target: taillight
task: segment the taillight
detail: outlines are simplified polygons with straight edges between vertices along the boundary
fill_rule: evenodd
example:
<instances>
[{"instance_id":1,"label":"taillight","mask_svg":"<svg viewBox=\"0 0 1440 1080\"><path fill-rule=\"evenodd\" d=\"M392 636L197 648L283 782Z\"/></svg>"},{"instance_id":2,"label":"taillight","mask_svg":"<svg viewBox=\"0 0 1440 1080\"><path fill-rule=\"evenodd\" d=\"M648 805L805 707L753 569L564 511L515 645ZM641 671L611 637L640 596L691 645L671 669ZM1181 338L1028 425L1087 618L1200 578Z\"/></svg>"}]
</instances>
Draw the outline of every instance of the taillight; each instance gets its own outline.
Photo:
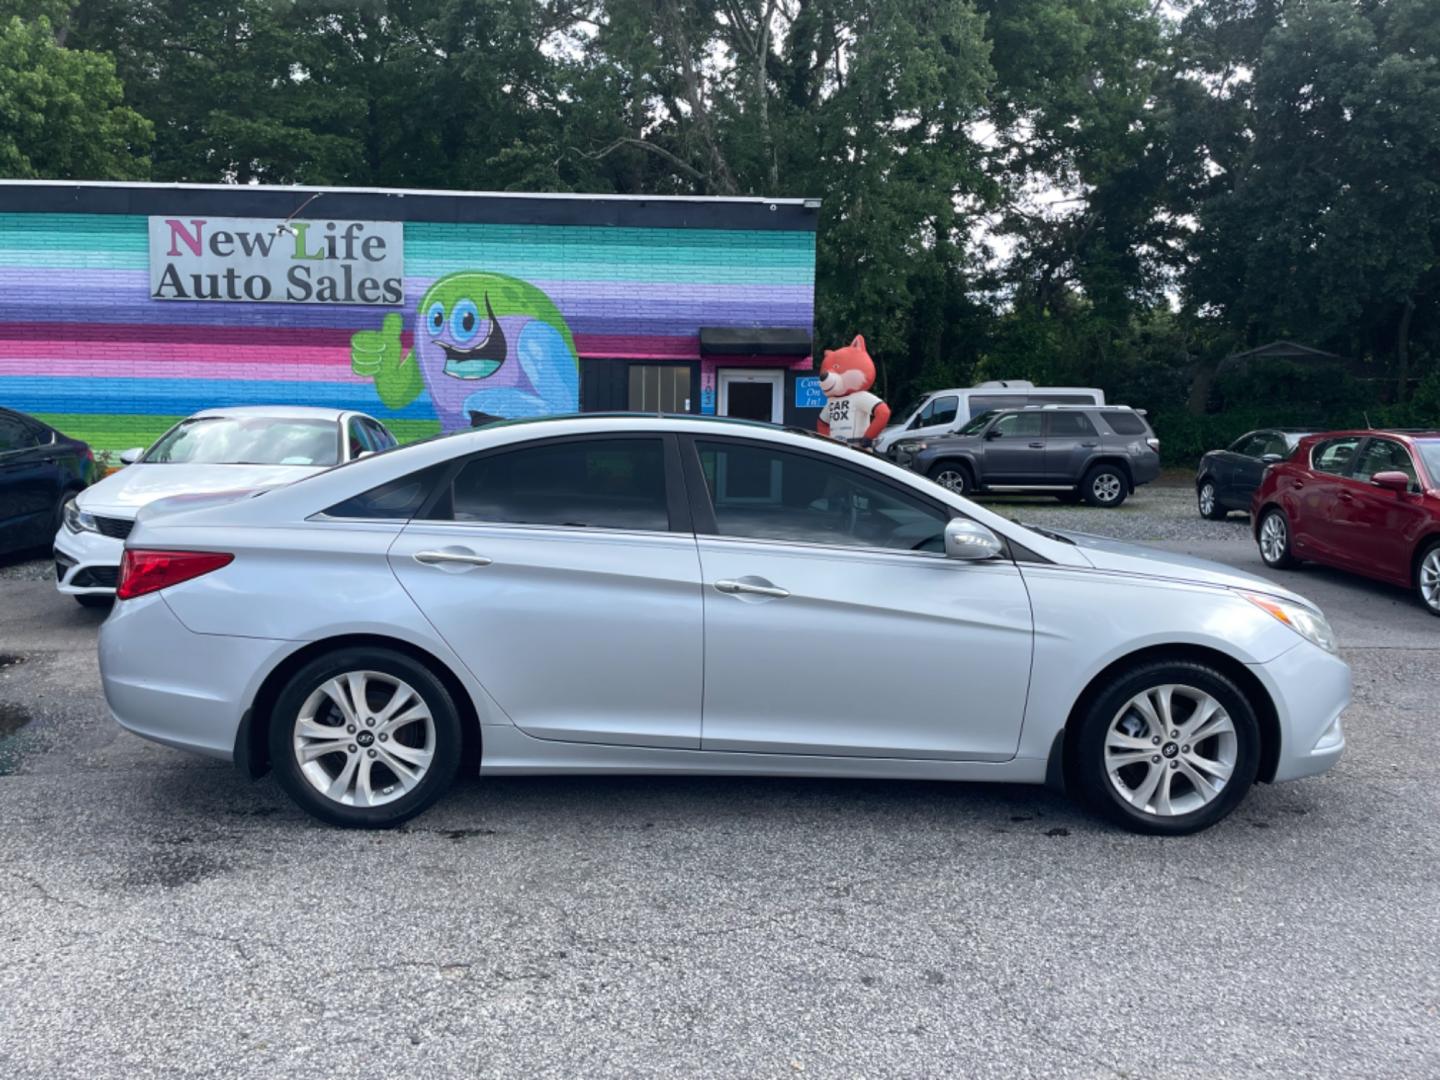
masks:
<instances>
[{"instance_id":1,"label":"taillight","mask_svg":"<svg viewBox=\"0 0 1440 1080\"><path fill-rule=\"evenodd\" d=\"M1146 441L1150 448L1154 451L1158 453L1160 446L1160 439L1153 437L1149 437Z\"/></svg>"},{"instance_id":2,"label":"taillight","mask_svg":"<svg viewBox=\"0 0 1440 1080\"><path fill-rule=\"evenodd\" d=\"M233 561L233 554L209 552L126 549L123 556L116 594L118 599L125 600L148 594L180 583L219 569Z\"/></svg>"}]
</instances>

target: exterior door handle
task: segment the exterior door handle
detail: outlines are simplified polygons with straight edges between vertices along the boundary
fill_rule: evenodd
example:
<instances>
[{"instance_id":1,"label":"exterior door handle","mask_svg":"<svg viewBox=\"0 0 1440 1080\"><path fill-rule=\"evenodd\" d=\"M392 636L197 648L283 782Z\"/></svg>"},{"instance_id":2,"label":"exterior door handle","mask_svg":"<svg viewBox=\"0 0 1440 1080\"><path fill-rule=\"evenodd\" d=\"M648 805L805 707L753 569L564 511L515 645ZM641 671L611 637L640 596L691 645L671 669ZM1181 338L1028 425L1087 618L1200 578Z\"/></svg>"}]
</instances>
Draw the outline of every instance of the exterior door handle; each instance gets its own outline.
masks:
<instances>
[{"instance_id":1,"label":"exterior door handle","mask_svg":"<svg viewBox=\"0 0 1440 1080\"><path fill-rule=\"evenodd\" d=\"M421 551L413 555L413 559L420 564L433 566L448 563L456 563L477 566L487 566L492 564L492 558L479 555L444 551Z\"/></svg>"},{"instance_id":2,"label":"exterior door handle","mask_svg":"<svg viewBox=\"0 0 1440 1080\"><path fill-rule=\"evenodd\" d=\"M1338 496L1342 501L1350 502L1354 501L1354 496L1350 493L1345 491L1341 491Z\"/></svg>"},{"instance_id":3,"label":"exterior door handle","mask_svg":"<svg viewBox=\"0 0 1440 1080\"><path fill-rule=\"evenodd\" d=\"M1097 442L1083 442L1079 444L1083 448L1093 448L1099 445Z\"/></svg>"},{"instance_id":4,"label":"exterior door handle","mask_svg":"<svg viewBox=\"0 0 1440 1080\"><path fill-rule=\"evenodd\" d=\"M1037 441L1028 443L1029 448L1043 448L1045 444Z\"/></svg>"},{"instance_id":5,"label":"exterior door handle","mask_svg":"<svg viewBox=\"0 0 1440 1080\"><path fill-rule=\"evenodd\" d=\"M787 590L771 585L762 585L732 580L719 580L714 583L714 587L720 592L730 594L748 594L759 595L774 598L787 598L790 594Z\"/></svg>"}]
</instances>

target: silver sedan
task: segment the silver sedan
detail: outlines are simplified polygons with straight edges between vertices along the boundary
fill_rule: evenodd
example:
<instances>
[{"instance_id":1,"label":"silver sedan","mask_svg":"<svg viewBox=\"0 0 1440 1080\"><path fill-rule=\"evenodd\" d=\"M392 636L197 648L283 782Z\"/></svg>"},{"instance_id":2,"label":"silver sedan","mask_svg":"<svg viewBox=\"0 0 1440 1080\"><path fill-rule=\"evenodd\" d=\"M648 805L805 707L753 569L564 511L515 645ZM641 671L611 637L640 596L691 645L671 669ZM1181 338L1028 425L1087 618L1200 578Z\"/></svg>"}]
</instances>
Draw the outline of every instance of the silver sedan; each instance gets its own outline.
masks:
<instances>
[{"instance_id":1,"label":"silver sedan","mask_svg":"<svg viewBox=\"0 0 1440 1080\"><path fill-rule=\"evenodd\" d=\"M438 800L462 765L484 775L555 772L760 774L999 781L1060 784L1122 826L1153 833L1191 833L1225 817L1253 784L1316 775L1340 758L1351 677L1322 613L1300 596L1224 567L1090 538L1027 529L903 469L813 436L722 420L595 416L505 424L378 454L279 489L157 502L142 511L126 545L116 607L100 633L104 693L119 724L145 737L261 772L270 767L300 806L337 826L393 826Z\"/></svg>"}]
</instances>

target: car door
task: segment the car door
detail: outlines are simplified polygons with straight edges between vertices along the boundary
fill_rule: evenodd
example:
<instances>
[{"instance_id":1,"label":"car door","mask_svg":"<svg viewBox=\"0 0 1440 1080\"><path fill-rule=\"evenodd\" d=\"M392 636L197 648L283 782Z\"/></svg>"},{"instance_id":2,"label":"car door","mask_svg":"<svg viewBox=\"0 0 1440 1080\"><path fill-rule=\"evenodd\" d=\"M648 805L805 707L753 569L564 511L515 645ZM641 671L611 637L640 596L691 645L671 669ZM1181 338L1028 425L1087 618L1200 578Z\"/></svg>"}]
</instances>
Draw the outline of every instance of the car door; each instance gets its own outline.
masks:
<instances>
[{"instance_id":1,"label":"car door","mask_svg":"<svg viewBox=\"0 0 1440 1080\"><path fill-rule=\"evenodd\" d=\"M947 433L954 427L958 408L958 396L951 394L939 394L928 400L922 407L906 431L906 436L936 436Z\"/></svg>"},{"instance_id":2,"label":"car door","mask_svg":"<svg viewBox=\"0 0 1440 1080\"><path fill-rule=\"evenodd\" d=\"M465 460L432 503L413 519L390 549L390 564L411 597L511 720L526 733L545 739L698 749L704 635L698 558L672 437L654 435L555 438L499 448Z\"/></svg>"},{"instance_id":3,"label":"car door","mask_svg":"<svg viewBox=\"0 0 1440 1080\"><path fill-rule=\"evenodd\" d=\"M1430 517L1421 500L1417 472L1408 449L1396 440L1373 436L1361 447L1355 468L1338 490L1335 511L1335 536L1338 556L1347 566L1372 576L1409 584L1413 547L1419 527ZM1403 493L1377 487L1372 477L1383 472L1403 472L1410 478L1411 490Z\"/></svg>"},{"instance_id":4,"label":"car door","mask_svg":"<svg viewBox=\"0 0 1440 1080\"><path fill-rule=\"evenodd\" d=\"M40 429L19 415L0 410L0 550L12 551L43 543L49 539L54 505L60 491L54 455L47 450L51 441L47 432L44 446Z\"/></svg>"},{"instance_id":5,"label":"car door","mask_svg":"<svg viewBox=\"0 0 1440 1080\"><path fill-rule=\"evenodd\" d=\"M1045 412L1045 481L1049 484L1077 484L1084 474L1086 465L1100 440L1095 426L1083 411L1054 410Z\"/></svg>"},{"instance_id":6,"label":"car door","mask_svg":"<svg viewBox=\"0 0 1440 1080\"><path fill-rule=\"evenodd\" d=\"M1002 414L985 432L981 452L981 483L985 485L1018 485L1044 483L1046 462L1044 428L1044 414L1041 409Z\"/></svg>"},{"instance_id":7,"label":"car door","mask_svg":"<svg viewBox=\"0 0 1440 1080\"><path fill-rule=\"evenodd\" d=\"M1362 436L1340 436L1319 442L1312 447L1307 468L1295 471L1287 478L1283 500L1292 518L1292 545L1301 556L1348 566L1342 526L1337 519L1339 494L1354 466L1362 440Z\"/></svg>"},{"instance_id":8,"label":"car door","mask_svg":"<svg viewBox=\"0 0 1440 1080\"><path fill-rule=\"evenodd\" d=\"M970 564L943 556L943 532L950 510L865 468L827 455L742 438L698 437L688 443L686 463L704 583L705 663L702 748L706 750L819 755L979 760L1008 760L1016 750L1027 692L1032 648L1032 620L1027 591L1016 566L1009 559Z\"/></svg>"},{"instance_id":9,"label":"car door","mask_svg":"<svg viewBox=\"0 0 1440 1080\"><path fill-rule=\"evenodd\" d=\"M1249 436L1237 452L1227 455L1230 460L1223 500L1228 507L1248 509L1255 491L1261 482L1266 466L1264 456L1273 453L1283 455L1287 452L1287 445L1282 434L1275 431L1258 431Z\"/></svg>"}]
</instances>

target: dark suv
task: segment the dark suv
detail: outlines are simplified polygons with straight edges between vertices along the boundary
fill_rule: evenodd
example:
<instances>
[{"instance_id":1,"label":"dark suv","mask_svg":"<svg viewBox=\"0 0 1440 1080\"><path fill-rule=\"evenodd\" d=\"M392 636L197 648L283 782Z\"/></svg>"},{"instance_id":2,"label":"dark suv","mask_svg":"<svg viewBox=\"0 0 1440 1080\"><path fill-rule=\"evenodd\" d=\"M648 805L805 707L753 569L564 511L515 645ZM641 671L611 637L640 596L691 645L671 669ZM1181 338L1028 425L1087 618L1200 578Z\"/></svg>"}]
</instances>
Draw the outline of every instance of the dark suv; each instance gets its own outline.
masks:
<instances>
[{"instance_id":1,"label":"dark suv","mask_svg":"<svg viewBox=\"0 0 1440 1080\"><path fill-rule=\"evenodd\" d=\"M1063 501L1083 500L1096 507L1118 507L1136 487L1155 479L1160 472L1159 444L1142 413L1125 406L1042 406L982 413L952 435L932 439L896 441L891 452L896 463L923 474L957 493L1035 491L1052 492Z\"/></svg>"}]
</instances>

